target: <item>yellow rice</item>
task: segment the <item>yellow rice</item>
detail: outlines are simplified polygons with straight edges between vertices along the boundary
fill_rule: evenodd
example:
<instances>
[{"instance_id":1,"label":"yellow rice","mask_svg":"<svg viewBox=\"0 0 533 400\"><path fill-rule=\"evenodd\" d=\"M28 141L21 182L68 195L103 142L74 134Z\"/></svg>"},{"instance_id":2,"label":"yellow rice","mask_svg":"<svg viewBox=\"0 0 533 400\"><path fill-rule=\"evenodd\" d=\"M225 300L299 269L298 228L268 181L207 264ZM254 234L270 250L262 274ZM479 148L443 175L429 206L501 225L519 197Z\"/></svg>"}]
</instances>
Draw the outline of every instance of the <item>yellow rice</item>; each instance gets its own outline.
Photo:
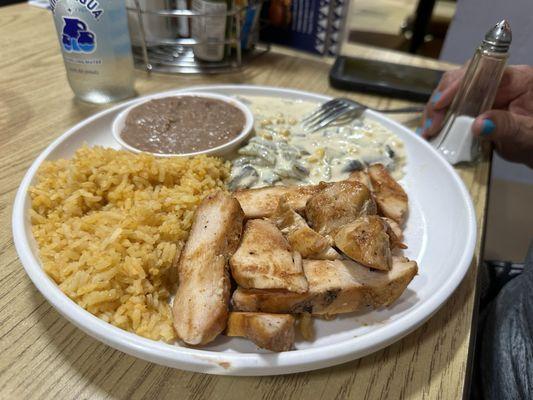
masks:
<instances>
[{"instance_id":1,"label":"yellow rice","mask_svg":"<svg viewBox=\"0 0 533 400\"><path fill-rule=\"evenodd\" d=\"M88 311L102 319L121 328L155 340L175 341L171 312L168 301L176 283L176 260L189 231L195 209L204 196L218 188L225 188L229 166L218 158L202 156L191 158L156 158L147 154L135 155L128 152L98 147L90 148L85 146L77 151L72 160L60 160L44 163L39 171L37 184L29 190L32 203L31 216L34 237L39 245L40 257L46 272L58 284L62 291Z\"/></svg>"}]
</instances>

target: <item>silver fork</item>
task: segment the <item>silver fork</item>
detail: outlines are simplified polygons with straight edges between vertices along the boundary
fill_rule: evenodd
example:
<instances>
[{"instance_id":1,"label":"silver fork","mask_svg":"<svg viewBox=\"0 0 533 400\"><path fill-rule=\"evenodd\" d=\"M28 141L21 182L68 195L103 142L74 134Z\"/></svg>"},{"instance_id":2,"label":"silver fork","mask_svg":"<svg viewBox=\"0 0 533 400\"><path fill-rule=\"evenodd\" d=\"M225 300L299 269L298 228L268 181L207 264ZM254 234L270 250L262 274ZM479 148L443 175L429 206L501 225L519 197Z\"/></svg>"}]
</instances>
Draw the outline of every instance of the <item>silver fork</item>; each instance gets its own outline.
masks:
<instances>
[{"instance_id":1,"label":"silver fork","mask_svg":"<svg viewBox=\"0 0 533 400\"><path fill-rule=\"evenodd\" d=\"M391 109L380 109L369 107L351 99L341 98L335 98L321 105L313 112L302 119L301 124L306 130L312 132L325 127L335 122L345 122L360 117L367 108L376 112L387 113L411 113L422 112L426 106L413 106Z\"/></svg>"}]
</instances>

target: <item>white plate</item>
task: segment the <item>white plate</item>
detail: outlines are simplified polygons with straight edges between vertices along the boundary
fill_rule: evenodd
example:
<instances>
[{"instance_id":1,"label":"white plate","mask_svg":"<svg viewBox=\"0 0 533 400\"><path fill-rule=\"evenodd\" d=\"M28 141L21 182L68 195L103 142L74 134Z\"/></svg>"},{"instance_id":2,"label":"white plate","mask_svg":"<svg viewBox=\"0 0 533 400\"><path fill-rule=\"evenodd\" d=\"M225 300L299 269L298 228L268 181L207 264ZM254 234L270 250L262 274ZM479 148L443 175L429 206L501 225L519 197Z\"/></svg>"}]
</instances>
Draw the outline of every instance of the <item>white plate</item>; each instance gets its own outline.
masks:
<instances>
[{"instance_id":1,"label":"white plate","mask_svg":"<svg viewBox=\"0 0 533 400\"><path fill-rule=\"evenodd\" d=\"M13 216L13 235L18 254L28 275L45 298L67 319L93 337L117 349L149 361L172 367L205 373L239 375L266 375L292 373L332 366L364 356L395 342L422 324L444 303L463 279L471 262L476 240L476 226L474 210L470 197L460 178L445 160L426 142L401 125L378 113L367 111L367 115L395 132L405 143L407 154L406 176L401 182L409 195L410 212L405 235L408 247L405 255L419 262L419 272L399 300L391 307L359 315L349 314L332 321L315 320L316 338L313 342L297 342L297 350L277 354L260 351L250 342L243 339L220 337L210 346L200 349L195 349L153 341L119 329L95 317L70 300L44 272L39 261L36 244L32 236L29 218L30 201L27 192L34 179L35 173L43 161L71 157L82 144L118 147L111 134L112 121L120 111L143 98L121 104L99 113L75 126L57 139L36 159L22 181L15 200ZM260 95L319 102L328 101L329 97L306 92L266 87L229 85L191 88L197 91L214 92L229 95Z\"/></svg>"}]
</instances>

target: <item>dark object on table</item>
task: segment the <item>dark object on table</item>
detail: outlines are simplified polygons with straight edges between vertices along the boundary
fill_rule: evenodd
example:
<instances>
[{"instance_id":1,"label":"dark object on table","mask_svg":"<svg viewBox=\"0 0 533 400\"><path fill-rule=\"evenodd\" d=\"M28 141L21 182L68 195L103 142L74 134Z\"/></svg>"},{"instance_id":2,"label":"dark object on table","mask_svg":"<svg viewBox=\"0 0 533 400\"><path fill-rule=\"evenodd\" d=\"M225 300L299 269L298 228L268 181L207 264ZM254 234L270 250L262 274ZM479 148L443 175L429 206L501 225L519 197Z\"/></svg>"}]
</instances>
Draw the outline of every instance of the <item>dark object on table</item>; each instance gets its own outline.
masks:
<instances>
[{"instance_id":1,"label":"dark object on table","mask_svg":"<svg viewBox=\"0 0 533 400\"><path fill-rule=\"evenodd\" d=\"M531 364L533 353L533 337L531 333L533 326L533 244L532 242L523 267L517 264L497 262L488 262L482 265L481 276L488 275L488 285L481 295L481 311L478 330L474 372L475 378L471 398L477 400L481 399L488 400L533 399L533 371ZM495 292L501 288L499 292L495 297ZM487 303L493 295L493 300Z\"/></svg>"},{"instance_id":2,"label":"dark object on table","mask_svg":"<svg viewBox=\"0 0 533 400\"><path fill-rule=\"evenodd\" d=\"M26 1L24 0L0 0L0 6L5 6L17 3L21 3Z\"/></svg>"},{"instance_id":3,"label":"dark object on table","mask_svg":"<svg viewBox=\"0 0 533 400\"><path fill-rule=\"evenodd\" d=\"M331 86L340 89L358 91L408 99L408 100L424 102L428 100L441 78L443 71L420 68L406 65L389 63L372 60L339 56L332 68L329 76Z\"/></svg>"}]
</instances>

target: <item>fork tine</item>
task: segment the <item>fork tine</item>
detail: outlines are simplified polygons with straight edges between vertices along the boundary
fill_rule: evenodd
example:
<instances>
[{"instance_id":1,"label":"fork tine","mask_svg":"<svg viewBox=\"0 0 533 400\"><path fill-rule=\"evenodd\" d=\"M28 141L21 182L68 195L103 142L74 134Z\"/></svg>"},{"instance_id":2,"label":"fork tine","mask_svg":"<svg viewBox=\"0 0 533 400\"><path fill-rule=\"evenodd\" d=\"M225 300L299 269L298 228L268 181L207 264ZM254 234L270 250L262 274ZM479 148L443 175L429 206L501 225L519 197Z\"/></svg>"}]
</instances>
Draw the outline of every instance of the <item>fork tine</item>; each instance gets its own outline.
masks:
<instances>
[{"instance_id":1,"label":"fork tine","mask_svg":"<svg viewBox=\"0 0 533 400\"><path fill-rule=\"evenodd\" d=\"M305 129L310 130L308 129L314 130L316 126L320 125L324 120L328 120L332 118L335 119L340 115L346 110L351 107L348 105L343 103L327 111L326 113L322 114L320 118L310 121L303 125Z\"/></svg>"},{"instance_id":2,"label":"fork tine","mask_svg":"<svg viewBox=\"0 0 533 400\"><path fill-rule=\"evenodd\" d=\"M338 103L338 99L334 99L325 103L324 103L318 107L311 113L302 119L302 123L308 123L319 118L332 107L336 105Z\"/></svg>"},{"instance_id":3,"label":"fork tine","mask_svg":"<svg viewBox=\"0 0 533 400\"><path fill-rule=\"evenodd\" d=\"M301 120L302 124L317 119L331 108L342 102L342 99L333 99L320 105L317 109L305 117Z\"/></svg>"},{"instance_id":4,"label":"fork tine","mask_svg":"<svg viewBox=\"0 0 533 400\"><path fill-rule=\"evenodd\" d=\"M309 127L321 122L324 118L328 118L333 114L349 106L343 103L338 103L338 104L332 107L328 107L324 112L320 113L320 115L305 122L302 126L307 127Z\"/></svg>"},{"instance_id":5,"label":"fork tine","mask_svg":"<svg viewBox=\"0 0 533 400\"><path fill-rule=\"evenodd\" d=\"M324 120L336 115L346 109L347 105L342 104L332 108L331 108L326 112L321 115L320 118L316 118L312 121L308 121L305 125L302 125L306 130L313 129Z\"/></svg>"},{"instance_id":6,"label":"fork tine","mask_svg":"<svg viewBox=\"0 0 533 400\"><path fill-rule=\"evenodd\" d=\"M344 115L345 115L356 110L352 107L348 106L334 114L331 115L327 118L322 119L319 123L314 124L313 128L312 128L311 132L313 132L323 128L329 125L333 122L336 121Z\"/></svg>"},{"instance_id":7,"label":"fork tine","mask_svg":"<svg viewBox=\"0 0 533 400\"><path fill-rule=\"evenodd\" d=\"M353 107L351 109L346 112L338 116L338 117L334 122L336 123L343 124L351 121L356 118L360 117L365 111L365 108Z\"/></svg>"}]
</instances>

